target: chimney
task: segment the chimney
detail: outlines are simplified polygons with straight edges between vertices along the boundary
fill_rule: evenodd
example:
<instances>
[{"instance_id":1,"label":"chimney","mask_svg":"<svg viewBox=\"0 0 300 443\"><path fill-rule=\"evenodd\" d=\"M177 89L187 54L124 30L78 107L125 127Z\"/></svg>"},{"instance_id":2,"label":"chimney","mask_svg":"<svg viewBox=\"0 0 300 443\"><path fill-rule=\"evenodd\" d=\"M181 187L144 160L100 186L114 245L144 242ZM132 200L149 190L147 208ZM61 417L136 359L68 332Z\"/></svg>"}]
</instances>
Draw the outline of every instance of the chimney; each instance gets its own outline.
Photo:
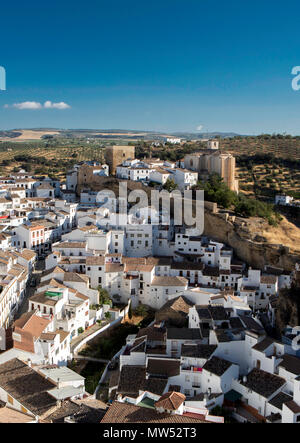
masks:
<instances>
[{"instance_id":1,"label":"chimney","mask_svg":"<svg viewBox=\"0 0 300 443\"><path fill-rule=\"evenodd\" d=\"M27 363L30 368L32 366L32 362L31 359L29 359L28 358Z\"/></svg>"},{"instance_id":2,"label":"chimney","mask_svg":"<svg viewBox=\"0 0 300 443\"><path fill-rule=\"evenodd\" d=\"M243 376L243 382L246 383L247 381L247 376Z\"/></svg>"}]
</instances>

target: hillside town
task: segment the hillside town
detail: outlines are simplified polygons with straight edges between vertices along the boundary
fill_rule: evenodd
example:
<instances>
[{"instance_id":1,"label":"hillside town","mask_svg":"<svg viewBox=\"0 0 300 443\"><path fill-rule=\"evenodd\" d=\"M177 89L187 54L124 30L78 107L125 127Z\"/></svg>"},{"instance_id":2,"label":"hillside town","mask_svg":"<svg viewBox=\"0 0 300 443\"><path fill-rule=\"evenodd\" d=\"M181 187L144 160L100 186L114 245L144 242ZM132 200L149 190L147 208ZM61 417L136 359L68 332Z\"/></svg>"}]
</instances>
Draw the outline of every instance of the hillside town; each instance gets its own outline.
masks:
<instances>
[{"instance_id":1,"label":"hillside town","mask_svg":"<svg viewBox=\"0 0 300 443\"><path fill-rule=\"evenodd\" d=\"M65 183L49 177L35 177L22 170L0 178L0 422L65 423L223 423L228 419L235 422L300 423L300 329L286 324L280 339L275 335L277 302L281 290L300 286L300 263L287 270L269 263L259 270L239 259L233 248L206 235L195 227L175 224L172 216L169 224L165 224L165 214L149 205L125 215L125 222L120 223L119 213L130 206L126 200L103 191L103 180L113 178L119 182L133 182L145 189L162 189L168 183L181 192L189 190L213 173L218 174L232 191L238 192L234 156L220 151L218 141L209 139L206 150L189 155L177 162L163 161L157 158L137 159L134 146L114 146L107 148L104 163L88 162L77 163L67 174ZM153 319L134 334L129 334L113 359L107 363L94 393L86 391L85 378L72 368L72 362L83 357L80 352L91 340L123 323L143 306L153 311ZM107 382L107 399L98 396L99 387Z\"/></svg>"}]
</instances>

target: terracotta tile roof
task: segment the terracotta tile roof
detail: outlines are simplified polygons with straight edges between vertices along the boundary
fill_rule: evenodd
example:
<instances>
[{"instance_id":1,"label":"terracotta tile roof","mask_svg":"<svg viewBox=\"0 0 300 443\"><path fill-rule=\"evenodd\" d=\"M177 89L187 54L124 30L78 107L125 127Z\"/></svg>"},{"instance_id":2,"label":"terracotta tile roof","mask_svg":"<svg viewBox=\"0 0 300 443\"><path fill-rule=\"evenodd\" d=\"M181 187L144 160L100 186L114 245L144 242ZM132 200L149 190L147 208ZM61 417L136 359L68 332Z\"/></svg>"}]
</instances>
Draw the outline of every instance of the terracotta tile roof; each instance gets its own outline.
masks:
<instances>
[{"instance_id":1,"label":"terracotta tile roof","mask_svg":"<svg viewBox=\"0 0 300 443\"><path fill-rule=\"evenodd\" d=\"M268 398L274 393L278 390L286 383L285 379L273 374L254 368L247 376L247 381L240 382L243 385L266 398Z\"/></svg>"},{"instance_id":2,"label":"terracotta tile roof","mask_svg":"<svg viewBox=\"0 0 300 443\"><path fill-rule=\"evenodd\" d=\"M168 328L167 331L167 339L176 340L200 340L201 338L200 332L199 328Z\"/></svg>"},{"instance_id":3,"label":"terracotta tile roof","mask_svg":"<svg viewBox=\"0 0 300 443\"><path fill-rule=\"evenodd\" d=\"M279 392L276 396L272 398L269 402L271 405L281 410L282 409L282 405L287 402L293 400L293 397L283 392Z\"/></svg>"},{"instance_id":4,"label":"terracotta tile roof","mask_svg":"<svg viewBox=\"0 0 300 443\"><path fill-rule=\"evenodd\" d=\"M265 337L265 338L252 347L252 349L256 350L260 352L264 352L269 346L276 342L271 338L269 337Z\"/></svg>"},{"instance_id":5,"label":"terracotta tile roof","mask_svg":"<svg viewBox=\"0 0 300 443\"><path fill-rule=\"evenodd\" d=\"M145 379L143 387L143 390L157 395L162 395L166 387L168 380L165 378L163 379L155 377L156 378L151 378Z\"/></svg>"},{"instance_id":6,"label":"terracotta tile roof","mask_svg":"<svg viewBox=\"0 0 300 443\"><path fill-rule=\"evenodd\" d=\"M52 268L43 272L42 277L49 275L53 273L65 273L65 271L61 268L58 266L56 266Z\"/></svg>"},{"instance_id":7,"label":"terracotta tile roof","mask_svg":"<svg viewBox=\"0 0 300 443\"><path fill-rule=\"evenodd\" d=\"M122 368L120 375L118 388L118 392L125 395L127 394L138 395L140 387L142 387L146 377L146 368L142 366L124 365Z\"/></svg>"},{"instance_id":8,"label":"terracotta tile roof","mask_svg":"<svg viewBox=\"0 0 300 443\"><path fill-rule=\"evenodd\" d=\"M255 320L252 317L241 315L239 317L242 322L248 330L258 333L264 332L264 328Z\"/></svg>"},{"instance_id":9,"label":"terracotta tile roof","mask_svg":"<svg viewBox=\"0 0 300 443\"><path fill-rule=\"evenodd\" d=\"M109 384L109 388L112 388L118 386L119 382L120 373L119 369L115 369L117 370L112 370L110 373Z\"/></svg>"},{"instance_id":10,"label":"terracotta tile roof","mask_svg":"<svg viewBox=\"0 0 300 443\"><path fill-rule=\"evenodd\" d=\"M63 277L63 281L66 282L70 281L73 282L82 282L87 283L85 282L89 281L89 277L84 274L80 274L72 272L65 272Z\"/></svg>"},{"instance_id":11,"label":"terracotta tile roof","mask_svg":"<svg viewBox=\"0 0 300 443\"><path fill-rule=\"evenodd\" d=\"M166 287L171 286L180 286L184 287L188 285L188 281L185 277L171 276L166 277L160 276L155 276L152 281L151 285L154 286L162 286Z\"/></svg>"},{"instance_id":12,"label":"terracotta tile roof","mask_svg":"<svg viewBox=\"0 0 300 443\"><path fill-rule=\"evenodd\" d=\"M97 226L95 225L91 225L87 226L79 227L78 229L84 232L89 231L97 230Z\"/></svg>"},{"instance_id":13,"label":"terracotta tile roof","mask_svg":"<svg viewBox=\"0 0 300 443\"><path fill-rule=\"evenodd\" d=\"M34 302L44 304L50 306L54 306L57 304L58 300L52 298L48 298L45 294L47 291L43 292L42 292L34 294L33 296L29 298L29 302Z\"/></svg>"},{"instance_id":14,"label":"terracotta tile roof","mask_svg":"<svg viewBox=\"0 0 300 443\"><path fill-rule=\"evenodd\" d=\"M31 231L40 230L44 230L44 226L40 224L34 224L34 221L31 226L23 225L24 228L25 226L25 228L30 230Z\"/></svg>"},{"instance_id":15,"label":"terracotta tile roof","mask_svg":"<svg viewBox=\"0 0 300 443\"><path fill-rule=\"evenodd\" d=\"M85 300L89 300L89 297L75 290L70 290L72 289L68 288L69 292L74 292L76 297L77 297L81 299L87 301Z\"/></svg>"},{"instance_id":16,"label":"terracotta tile roof","mask_svg":"<svg viewBox=\"0 0 300 443\"><path fill-rule=\"evenodd\" d=\"M64 423L64 418L72 415L82 411L82 408L78 405L69 400L67 400L62 402L60 407L58 408L51 414L47 417L47 422L58 423Z\"/></svg>"},{"instance_id":17,"label":"terracotta tile roof","mask_svg":"<svg viewBox=\"0 0 300 443\"><path fill-rule=\"evenodd\" d=\"M62 242L60 243L55 245L55 248L61 249L65 249L78 248L85 249L86 245L86 243L84 242Z\"/></svg>"},{"instance_id":18,"label":"terracotta tile roof","mask_svg":"<svg viewBox=\"0 0 300 443\"><path fill-rule=\"evenodd\" d=\"M50 278L52 279L42 281L39 285L39 286L37 287L42 288L45 286L49 286L55 288L65 288L67 287L60 282L54 278Z\"/></svg>"},{"instance_id":19,"label":"terracotta tile roof","mask_svg":"<svg viewBox=\"0 0 300 443\"><path fill-rule=\"evenodd\" d=\"M273 275L263 275L260 280L262 284L266 284L275 285L277 281L277 277Z\"/></svg>"},{"instance_id":20,"label":"terracotta tile roof","mask_svg":"<svg viewBox=\"0 0 300 443\"><path fill-rule=\"evenodd\" d=\"M147 257L146 260L146 264L154 264L157 266L170 266L172 261L170 257Z\"/></svg>"},{"instance_id":21,"label":"terracotta tile roof","mask_svg":"<svg viewBox=\"0 0 300 443\"><path fill-rule=\"evenodd\" d=\"M281 367L285 369L287 371L292 373L297 376L300 375L300 358L297 357L292 355L286 354L282 356L282 360L279 365L279 367Z\"/></svg>"},{"instance_id":22,"label":"terracotta tile roof","mask_svg":"<svg viewBox=\"0 0 300 443\"><path fill-rule=\"evenodd\" d=\"M195 304L183 296L179 296L166 302L159 311L163 311L167 309L170 309L182 314L187 315L188 315L189 311L189 309Z\"/></svg>"},{"instance_id":23,"label":"terracotta tile roof","mask_svg":"<svg viewBox=\"0 0 300 443\"><path fill-rule=\"evenodd\" d=\"M88 266L92 266L94 265L99 266L103 266L105 263L105 257L103 256L87 256L86 259L86 265Z\"/></svg>"},{"instance_id":24,"label":"terracotta tile roof","mask_svg":"<svg viewBox=\"0 0 300 443\"><path fill-rule=\"evenodd\" d=\"M98 400L93 400L89 399L75 400L71 400L63 401L60 408L59 408L52 414L47 417L47 421L50 421L54 423L64 423L64 419L67 417L71 417L72 420L76 423L99 423L103 416L104 416L106 405Z\"/></svg>"},{"instance_id":25,"label":"terracotta tile roof","mask_svg":"<svg viewBox=\"0 0 300 443\"><path fill-rule=\"evenodd\" d=\"M151 272L155 265L154 264L150 264L146 265L147 264L141 264L131 263L125 265L125 272L135 271L146 272Z\"/></svg>"},{"instance_id":26,"label":"terracotta tile roof","mask_svg":"<svg viewBox=\"0 0 300 443\"><path fill-rule=\"evenodd\" d=\"M150 326L150 327L143 328L138 331L137 338L141 337L146 336L149 341L165 341L166 335L166 330L167 329L154 326Z\"/></svg>"},{"instance_id":27,"label":"terracotta tile roof","mask_svg":"<svg viewBox=\"0 0 300 443\"><path fill-rule=\"evenodd\" d=\"M12 275L16 277L19 277L22 272L24 272L24 267L22 270L20 269L15 265L8 271L8 274Z\"/></svg>"},{"instance_id":28,"label":"terracotta tile roof","mask_svg":"<svg viewBox=\"0 0 300 443\"><path fill-rule=\"evenodd\" d=\"M131 265L135 264L137 265L141 264L145 264L147 263L147 259L144 257L131 257L123 256L122 259L122 263L127 265Z\"/></svg>"},{"instance_id":29,"label":"terracotta tile roof","mask_svg":"<svg viewBox=\"0 0 300 443\"><path fill-rule=\"evenodd\" d=\"M201 417L197 418L174 414L159 413L152 409L143 407L136 406L131 404L114 401L106 413L100 423L170 423L206 423Z\"/></svg>"},{"instance_id":30,"label":"terracotta tile roof","mask_svg":"<svg viewBox=\"0 0 300 443\"><path fill-rule=\"evenodd\" d=\"M196 344L194 345L182 345L181 352L181 356L184 357L192 357L204 359L209 359L214 352L217 348L217 345Z\"/></svg>"},{"instance_id":31,"label":"terracotta tile roof","mask_svg":"<svg viewBox=\"0 0 300 443\"><path fill-rule=\"evenodd\" d=\"M48 183L40 183L42 184L38 186L37 189L54 189L53 186Z\"/></svg>"},{"instance_id":32,"label":"terracotta tile roof","mask_svg":"<svg viewBox=\"0 0 300 443\"><path fill-rule=\"evenodd\" d=\"M47 332L49 333L45 333L41 334L40 339L42 340L46 340L46 341L50 340L54 340L57 334L53 332Z\"/></svg>"},{"instance_id":33,"label":"terracotta tile roof","mask_svg":"<svg viewBox=\"0 0 300 443\"><path fill-rule=\"evenodd\" d=\"M224 359L219 358L219 357L214 356L209 360L207 361L203 367L205 370L218 376L222 376L232 365L232 363Z\"/></svg>"},{"instance_id":34,"label":"terracotta tile roof","mask_svg":"<svg viewBox=\"0 0 300 443\"><path fill-rule=\"evenodd\" d=\"M215 267L211 267L205 266L204 270L202 271L203 275L208 276L213 276L218 277L220 275L219 268Z\"/></svg>"},{"instance_id":35,"label":"terracotta tile roof","mask_svg":"<svg viewBox=\"0 0 300 443\"><path fill-rule=\"evenodd\" d=\"M21 253L20 255L26 260L30 260L36 257L38 255L33 251L28 249L24 249Z\"/></svg>"},{"instance_id":36,"label":"terracotta tile roof","mask_svg":"<svg viewBox=\"0 0 300 443\"><path fill-rule=\"evenodd\" d=\"M147 372L152 375L156 375L164 377L170 377L174 376L179 375L180 371L180 360L174 360L160 359L148 358Z\"/></svg>"},{"instance_id":37,"label":"terracotta tile roof","mask_svg":"<svg viewBox=\"0 0 300 443\"><path fill-rule=\"evenodd\" d=\"M300 406L294 401L292 400L285 403L285 405L295 414L299 414L300 412Z\"/></svg>"},{"instance_id":38,"label":"terracotta tile roof","mask_svg":"<svg viewBox=\"0 0 300 443\"><path fill-rule=\"evenodd\" d=\"M47 380L27 365L18 359L16 358L0 365L0 386L4 390L33 414L41 416L50 411L56 406L56 400L46 391L56 388L54 384Z\"/></svg>"},{"instance_id":39,"label":"terracotta tile roof","mask_svg":"<svg viewBox=\"0 0 300 443\"><path fill-rule=\"evenodd\" d=\"M22 335L21 342L14 340L14 348L21 349L30 352L34 352L34 337L35 339L39 338L50 322L48 319L38 316L32 311L24 314L17 320L14 323L14 332Z\"/></svg>"},{"instance_id":40,"label":"terracotta tile roof","mask_svg":"<svg viewBox=\"0 0 300 443\"><path fill-rule=\"evenodd\" d=\"M22 315L19 319L15 320L14 325L16 327L23 328L27 322L28 322L31 317L35 315L33 311L31 312L27 312Z\"/></svg>"},{"instance_id":41,"label":"terracotta tile roof","mask_svg":"<svg viewBox=\"0 0 300 443\"><path fill-rule=\"evenodd\" d=\"M0 423L29 423L35 420L34 417L16 410L9 407L2 407L4 408L0 408Z\"/></svg>"},{"instance_id":42,"label":"terracotta tile roof","mask_svg":"<svg viewBox=\"0 0 300 443\"><path fill-rule=\"evenodd\" d=\"M184 402L186 398L187 397L183 394L176 392L172 391L174 392L168 392L163 395L162 396L156 403L155 401L155 406L158 408L162 408L166 410L171 410L176 411Z\"/></svg>"},{"instance_id":43,"label":"terracotta tile roof","mask_svg":"<svg viewBox=\"0 0 300 443\"><path fill-rule=\"evenodd\" d=\"M196 308L199 318L206 319L211 319L219 321L224 320L228 320L228 316L224 307L220 305L196 305Z\"/></svg>"},{"instance_id":44,"label":"terracotta tile roof","mask_svg":"<svg viewBox=\"0 0 300 443\"><path fill-rule=\"evenodd\" d=\"M105 273L123 272L124 272L124 265L119 263L110 263L105 265Z\"/></svg>"}]
</instances>

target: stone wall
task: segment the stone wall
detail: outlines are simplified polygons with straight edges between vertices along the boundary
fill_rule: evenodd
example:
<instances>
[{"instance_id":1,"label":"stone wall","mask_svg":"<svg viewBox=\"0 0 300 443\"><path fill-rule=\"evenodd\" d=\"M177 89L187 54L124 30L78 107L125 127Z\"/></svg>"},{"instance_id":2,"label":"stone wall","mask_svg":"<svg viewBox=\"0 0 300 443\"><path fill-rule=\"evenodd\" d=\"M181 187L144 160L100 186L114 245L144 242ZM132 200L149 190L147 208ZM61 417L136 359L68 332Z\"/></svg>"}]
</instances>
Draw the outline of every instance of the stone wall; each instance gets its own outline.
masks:
<instances>
[{"instance_id":1,"label":"stone wall","mask_svg":"<svg viewBox=\"0 0 300 443\"><path fill-rule=\"evenodd\" d=\"M274 266L280 267L288 271L293 270L296 262L300 262L300 255L283 245L274 245L266 242L263 237L260 237L259 232L253 232L250 220L228 216L227 221L223 213L214 213L206 208L205 216L204 234L209 236L218 241L226 243L233 248L237 257L243 261L256 268L262 269L265 265L270 264Z\"/></svg>"},{"instance_id":2,"label":"stone wall","mask_svg":"<svg viewBox=\"0 0 300 443\"><path fill-rule=\"evenodd\" d=\"M128 158L134 159L135 157L135 147L133 146L110 146L112 147L107 147L105 151L105 158L106 162L109 166L109 172L111 175L115 175L116 171L116 167L121 164L125 160L130 159Z\"/></svg>"}]
</instances>

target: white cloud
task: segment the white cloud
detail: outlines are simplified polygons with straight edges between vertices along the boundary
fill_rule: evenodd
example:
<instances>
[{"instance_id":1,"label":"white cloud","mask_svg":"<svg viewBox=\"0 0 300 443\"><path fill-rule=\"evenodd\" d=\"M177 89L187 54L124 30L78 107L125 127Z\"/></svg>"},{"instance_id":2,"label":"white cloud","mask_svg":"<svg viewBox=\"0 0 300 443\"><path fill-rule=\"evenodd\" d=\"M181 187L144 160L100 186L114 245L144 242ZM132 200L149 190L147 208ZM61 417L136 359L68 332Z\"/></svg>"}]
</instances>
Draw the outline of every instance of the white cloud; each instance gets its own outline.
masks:
<instances>
[{"instance_id":1,"label":"white cloud","mask_svg":"<svg viewBox=\"0 0 300 443\"><path fill-rule=\"evenodd\" d=\"M44 104L44 108L49 109L58 109L62 110L65 109L69 109L70 107L71 106L64 102L62 102L54 103L50 101L46 101Z\"/></svg>"},{"instance_id":2,"label":"white cloud","mask_svg":"<svg viewBox=\"0 0 300 443\"><path fill-rule=\"evenodd\" d=\"M196 129L197 131L201 131L203 129L203 125L198 125Z\"/></svg>"},{"instance_id":3,"label":"white cloud","mask_svg":"<svg viewBox=\"0 0 300 443\"><path fill-rule=\"evenodd\" d=\"M42 105L40 103L32 101L25 101L27 102L17 103L13 104L12 107L15 108L22 110L27 109L35 110L37 109L41 109L42 107Z\"/></svg>"},{"instance_id":4,"label":"white cloud","mask_svg":"<svg viewBox=\"0 0 300 443\"><path fill-rule=\"evenodd\" d=\"M21 110L31 110L50 109L58 109L60 110L69 109L71 106L64 102L52 103L54 102L49 101L45 101L45 103L43 104L33 101L24 101L26 102L17 103L11 104L13 105L7 105L9 104L4 105L4 108L15 108Z\"/></svg>"}]
</instances>

